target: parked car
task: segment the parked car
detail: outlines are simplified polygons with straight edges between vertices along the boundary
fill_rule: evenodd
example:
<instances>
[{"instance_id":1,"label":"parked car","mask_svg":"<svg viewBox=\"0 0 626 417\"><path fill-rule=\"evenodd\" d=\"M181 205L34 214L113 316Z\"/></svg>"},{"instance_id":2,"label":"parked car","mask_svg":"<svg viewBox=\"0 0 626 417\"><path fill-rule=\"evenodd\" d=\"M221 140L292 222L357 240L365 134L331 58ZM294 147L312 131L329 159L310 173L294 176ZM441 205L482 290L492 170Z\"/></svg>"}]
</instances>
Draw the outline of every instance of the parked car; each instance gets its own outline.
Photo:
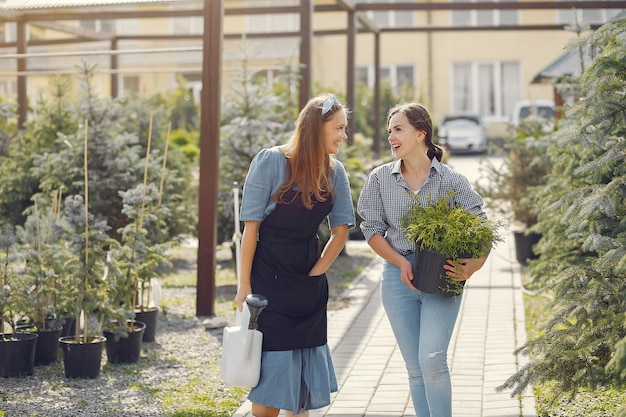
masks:
<instances>
[{"instance_id":1,"label":"parked car","mask_svg":"<svg viewBox=\"0 0 626 417\"><path fill-rule=\"evenodd\" d=\"M439 126L438 131L438 135L443 145L452 153L484 153L487 148L487 144L486 129L480 116L476 114L449 114L444 117Z\"/></svg>"},{"instance_id":2,"label":"parked car","mask_svg":"<svg viewBox=\"0 0 626 417\"><path fill-rule=\"evenodd\" d=\"M554 110L555 104L553 100L521 100L515 104L511 121L514 126L518 126L522 120L531 119L548 120L554 118Z\"/></svg>"}]
</instances>

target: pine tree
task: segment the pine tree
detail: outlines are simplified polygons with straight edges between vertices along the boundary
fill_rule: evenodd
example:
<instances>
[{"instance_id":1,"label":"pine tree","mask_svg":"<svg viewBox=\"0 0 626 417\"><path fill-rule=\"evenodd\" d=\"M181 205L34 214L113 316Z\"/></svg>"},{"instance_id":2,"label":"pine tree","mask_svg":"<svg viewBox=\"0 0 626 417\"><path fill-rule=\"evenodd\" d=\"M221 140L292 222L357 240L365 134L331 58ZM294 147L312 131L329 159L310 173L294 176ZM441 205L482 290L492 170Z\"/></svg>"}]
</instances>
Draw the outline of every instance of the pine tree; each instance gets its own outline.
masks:
<instances>
[{"instance_id":1,"label":"pine tree","mask_svg":"<svg viewBox=\"0 0 626 417\"><path fill-rule=\"evenodd\" d=\"M546 186L535 191L534 200L540 214L535 230L544 235L539 244L541 259L531 264L531 272L537 285L554 298L549 310L552 316L540 335L529 341L523 349L532 356L530 362L501 387L514 388L514 394L518 394L531 384L550 381L557 383L557 392L574 392L582 388L594 389L603 386L621 386L626 380L626 88L626 19L621 19L607 24L579 41L596 54L591 64L583 73L579 81L582 97L566 113L566 119L551 139L549 153L554 164Z\"/></svg>"},{"instance_id":2,"label":"pine tree","mask_svg":"<svg viewBox=\"0 0 626 417\"><path fill-rule=\"evenodd\" d=\"M290 98L290 89L267 85L261 73L249 67L249 51L243 51L241 70L234 75L231 88L225 96L223 112L220 145L220 169L218 209L218 241L226 241L232 237L234 228L233 201L232 187L235 182L242 187L250 164L253 158L262 148L285 143L293 130L298 109ZM285 65L277 84L283 85L295 76L292 68Z\"/></svg>"}]
</instances>

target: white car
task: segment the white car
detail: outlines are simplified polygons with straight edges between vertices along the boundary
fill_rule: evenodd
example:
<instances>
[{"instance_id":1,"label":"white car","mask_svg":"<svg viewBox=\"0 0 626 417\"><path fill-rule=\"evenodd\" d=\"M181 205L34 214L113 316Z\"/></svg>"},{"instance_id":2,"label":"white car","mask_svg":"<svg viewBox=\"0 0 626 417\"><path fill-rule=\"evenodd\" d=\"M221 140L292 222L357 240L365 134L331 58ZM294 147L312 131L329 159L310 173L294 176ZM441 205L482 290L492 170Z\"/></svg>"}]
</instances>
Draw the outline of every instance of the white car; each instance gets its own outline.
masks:
<instances>
[{"instance_id":1,"label":"white car","mask_svg":"<svg viewBox=\"0 0 626 417\"><path fill-rule=\"evenodd\" d=\"M441 140L443 145L452 153L484 153L487 149L487 143L486 130L479 115L475 114L451 114L445 116L439 126L438 131L438 135Z\"/></svg>"},{"instance_id":2,"label":"white car","mask_svg":"<svg viewBox=\"0 0 626 417\"><path fill-rule=\"evenodd\" d=\"M517 127L522 120L531 119L535 119L544 121L552 119L554 116L554 110L555 104L553 100L521 100L515 104L512 116L512 124Z\"/></svg>"}]
</instances>

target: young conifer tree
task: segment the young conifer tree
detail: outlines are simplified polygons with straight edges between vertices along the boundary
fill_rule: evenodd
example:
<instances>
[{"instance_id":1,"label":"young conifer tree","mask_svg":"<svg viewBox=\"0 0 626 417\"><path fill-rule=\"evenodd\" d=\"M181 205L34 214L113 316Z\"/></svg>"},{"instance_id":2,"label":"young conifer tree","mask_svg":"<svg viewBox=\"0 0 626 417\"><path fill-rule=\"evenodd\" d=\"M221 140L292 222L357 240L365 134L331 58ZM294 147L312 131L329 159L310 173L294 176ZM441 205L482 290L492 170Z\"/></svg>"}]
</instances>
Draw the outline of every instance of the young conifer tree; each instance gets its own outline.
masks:
<instances>
[{"instance_id":1,"label":"young conifer tree","mask_svg":"<svg viewBox=\"0 0 626 417\"><path fill-rule=\"evenodd\" d=\"M514 394L518 394L531 384L556 381L557 393L573 393L582 388L619 387L626 382L626 247L626 106L626 19L622 18L605 25L581 41L586 51L592 51L595 57L579 79L580 97L566 112L566 118L550 141L549 152L554 165L546 186L535 192L534 198L540 215L535 230L543 235L539 245L541 258L531 264L531 273L539 289L554 298L549 309L550 319L537 337L529 341L524 348L530 355L530 362L517 373L508 379L502 387L514 388Z\"/></svg>"}]
</instances>

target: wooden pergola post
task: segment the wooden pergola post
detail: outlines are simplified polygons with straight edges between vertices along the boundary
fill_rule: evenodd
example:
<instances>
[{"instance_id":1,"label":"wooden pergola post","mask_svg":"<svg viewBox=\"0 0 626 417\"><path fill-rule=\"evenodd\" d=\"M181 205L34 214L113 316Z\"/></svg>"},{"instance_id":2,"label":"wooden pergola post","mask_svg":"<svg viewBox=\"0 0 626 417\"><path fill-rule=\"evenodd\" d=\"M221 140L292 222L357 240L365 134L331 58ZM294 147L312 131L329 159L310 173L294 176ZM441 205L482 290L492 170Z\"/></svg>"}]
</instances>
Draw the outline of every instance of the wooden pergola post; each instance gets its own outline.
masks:
<instances>
[{"instance_id":1,"label":"wooden pergola post","mask_svg":"<svg viewBox=\"0 0 626 417\"><path fill-rule=\"evenodd\" d=\"M300 0L300 7L300 70L299 99L299 109L303 109L310 97L311 91L311 80L312 74L311 63L313 30L312 19L314 13L313 0Z\"/></svg>"},{"instance_id":2,"label":"wooden pergola post","mask_svg":"<svg viewBox=\"0 0 626 417\"><path fill-rule=\"evenodd\" d=\"M217 210L219 151L221 100L221 62L223 31L223 0L204 0L204 41L202 68L201 115L200 126L200 169L199 192L198 242L197 265L197 302L196 315L201 316L213 316L215 299L215 281L217 234Z\"/></svg>"}]
</instances>

